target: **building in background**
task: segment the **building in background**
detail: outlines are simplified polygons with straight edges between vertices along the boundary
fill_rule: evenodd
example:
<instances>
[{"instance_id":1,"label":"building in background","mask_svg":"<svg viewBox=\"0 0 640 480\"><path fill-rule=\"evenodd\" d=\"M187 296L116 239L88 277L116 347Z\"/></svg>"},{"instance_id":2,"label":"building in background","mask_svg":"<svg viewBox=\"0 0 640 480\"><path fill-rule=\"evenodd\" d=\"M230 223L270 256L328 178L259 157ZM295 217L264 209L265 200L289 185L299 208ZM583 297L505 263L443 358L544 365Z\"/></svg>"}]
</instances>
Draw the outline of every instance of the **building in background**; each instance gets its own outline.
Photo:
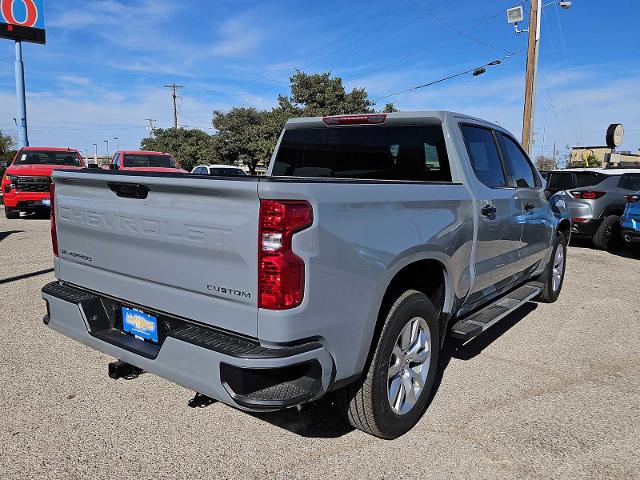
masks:
<instances>
[{"instance_id":1,"label":"building in background","mask_svg":"<svg viewBox=\"0 0 640 480\"><path fill-rule=\"evenodd\" d=\"M569 165L574 166L578 166L582 164L587 167L587 163L591 159L595 159L597 163L603 166L636 166L640 167L640 149L635 153L628 151L617 152L605 145L606 146L575 146L571 148Z\"/></svg>"}]
</instances>

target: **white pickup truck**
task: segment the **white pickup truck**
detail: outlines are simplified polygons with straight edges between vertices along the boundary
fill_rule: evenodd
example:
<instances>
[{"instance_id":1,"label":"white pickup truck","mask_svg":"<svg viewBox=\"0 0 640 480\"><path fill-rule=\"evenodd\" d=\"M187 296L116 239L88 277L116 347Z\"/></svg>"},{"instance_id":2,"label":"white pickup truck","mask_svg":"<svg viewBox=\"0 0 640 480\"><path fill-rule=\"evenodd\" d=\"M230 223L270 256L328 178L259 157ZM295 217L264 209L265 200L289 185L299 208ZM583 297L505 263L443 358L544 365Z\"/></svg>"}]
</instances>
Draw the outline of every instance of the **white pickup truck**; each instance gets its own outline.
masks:
<instances>
[{"instance_id":1,"label":"white pickup truck","mask_svg":"<svg viewBox=\"0 0 640 480\"><path fill-rule=\"evenodd\" d=\"M394 438L409 430L424 413L435 378L439 352L448 336L469 341L528 300L555 301L562 287L570 222L562 201L546 200L540 176L511 134L495 124L451 112L404 112L400 113L292 119L285 126L265 177L228 177L87 170L54 172L52 190L52 231L56 280L41 291L47 305L46 324L65 335L121 360L112 370L113 377L134 365L243 410L272 410L303 404L333 391L346 418L359 429L384 438Z\"/></svg>"}]
</instances>

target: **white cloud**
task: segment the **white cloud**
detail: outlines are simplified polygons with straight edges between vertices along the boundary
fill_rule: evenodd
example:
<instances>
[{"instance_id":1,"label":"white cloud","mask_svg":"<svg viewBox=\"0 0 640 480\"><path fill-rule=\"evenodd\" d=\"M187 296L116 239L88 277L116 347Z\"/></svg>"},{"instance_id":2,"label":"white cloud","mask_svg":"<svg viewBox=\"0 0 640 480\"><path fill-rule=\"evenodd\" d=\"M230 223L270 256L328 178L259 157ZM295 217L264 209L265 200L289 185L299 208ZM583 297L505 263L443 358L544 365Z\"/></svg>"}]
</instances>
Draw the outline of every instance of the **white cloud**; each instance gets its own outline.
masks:
<instances>
[{"instance_id":1,"label":"white cloud","mask_svg":"<svg viewBox=\"0 0 640 480\"><path fill-rule=\"evenodd\" d=\"M232 19L225 21L218 30L220 38L219 42L212 47L211 51L214 55L221 56L238 56L248 54L256 48L265 35L259 30L255 20L251 16L243 15Z\"/></svg>"}]
</instances>

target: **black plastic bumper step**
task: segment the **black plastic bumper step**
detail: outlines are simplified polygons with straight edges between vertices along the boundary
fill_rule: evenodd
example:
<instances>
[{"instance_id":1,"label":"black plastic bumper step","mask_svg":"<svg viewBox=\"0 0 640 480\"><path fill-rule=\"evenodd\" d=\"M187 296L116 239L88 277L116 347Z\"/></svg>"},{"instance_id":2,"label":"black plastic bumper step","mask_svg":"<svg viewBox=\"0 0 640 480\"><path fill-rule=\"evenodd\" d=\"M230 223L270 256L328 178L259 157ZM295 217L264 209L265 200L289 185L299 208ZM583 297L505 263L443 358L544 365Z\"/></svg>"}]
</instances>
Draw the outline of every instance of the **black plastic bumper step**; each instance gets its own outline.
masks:
<instances>
[{"instance_id":1,"label":"black plastic bumper step","mask_svg":"<svg viewBox=\"0 0 640 480\"><path fill-rule=\"evenodd\" d=\"M543 284L536 282L529 282L493 302L468 316L457 321L453 326L451 332L452 336L464 340L469 340L482 333L507 315L538 295L543 290Z\"/></svg>"},{"instance_id":2,"label":"black plastic bumper step","mask_svg":"<svg viewBox=\"0 0 640 480\"><path fill-rule=\"evenodd\" d=\"M129 351L136 353L148 358L156 358L164 340L170 337L233 357L254 359L283 358L322 348L322 344L312 341L297 345L272 348L261 346L259 341L215 328L123 300L113 298L58 282L51 282L42 288L43 293L77 305L81 308L87 319L90 335ZM137 307L144 311L157 317L159 330L159 342L142 342L120 329L114 312L118 312L121 306Z\"/></svg>"}]
</instances>

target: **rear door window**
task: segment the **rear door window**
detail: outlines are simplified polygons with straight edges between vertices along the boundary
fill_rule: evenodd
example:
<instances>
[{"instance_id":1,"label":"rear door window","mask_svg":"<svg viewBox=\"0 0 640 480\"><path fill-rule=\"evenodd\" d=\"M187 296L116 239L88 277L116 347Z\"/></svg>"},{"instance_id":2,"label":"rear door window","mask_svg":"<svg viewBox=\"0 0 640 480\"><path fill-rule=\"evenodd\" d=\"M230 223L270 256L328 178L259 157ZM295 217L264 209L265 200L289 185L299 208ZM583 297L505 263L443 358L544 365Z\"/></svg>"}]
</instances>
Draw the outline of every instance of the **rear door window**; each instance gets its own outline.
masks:
<instances>
[{"instance_id":1,"label":"rear door window","mask_svg":"<svg viewBox=\"0 0 640 480\"><path fill-rule=\"evenodd\" d=\"M285 131L275 160L272 174L276 176L321 177L356 179L451 182L451 174L442 126L433 125L376 126L365 125L292 129Z\"/></svg>"},{"instance_id":2,"label":"rear door window","mask_svg":"<svg viewBox=\"0 0 640 480\"><path fill-rule=\"evenodd\" d=\"M492 131L486 128L467 125L463 125L461 128L475 174L482 183L491 188L506 187L506 179L494 137Z\"/></svg>"},{"instance_id":3,"label":"rear door window","mask_svg":"<svg viewBox=\"0 0 640 480\"><path fill-rule=\"evenodd\" d=\"M513 185L512 186L520 188L533 188L540 185L537 177L534 173L534 168L526 155L519 145L511 138L501 133L497 133L500 143L503 156L511 177Z\"/></svg>"},{"instance_id":4,"label":"rear door window","mask_svg":"<svg viewBox=\"0 0 640 480\"><path fill-rule=\"evenodd\" d=\"M636 174L624 174L620 180L619 187L623 189L636 192L640 190L640 173Z\"/></svg>"}]
</instances>

